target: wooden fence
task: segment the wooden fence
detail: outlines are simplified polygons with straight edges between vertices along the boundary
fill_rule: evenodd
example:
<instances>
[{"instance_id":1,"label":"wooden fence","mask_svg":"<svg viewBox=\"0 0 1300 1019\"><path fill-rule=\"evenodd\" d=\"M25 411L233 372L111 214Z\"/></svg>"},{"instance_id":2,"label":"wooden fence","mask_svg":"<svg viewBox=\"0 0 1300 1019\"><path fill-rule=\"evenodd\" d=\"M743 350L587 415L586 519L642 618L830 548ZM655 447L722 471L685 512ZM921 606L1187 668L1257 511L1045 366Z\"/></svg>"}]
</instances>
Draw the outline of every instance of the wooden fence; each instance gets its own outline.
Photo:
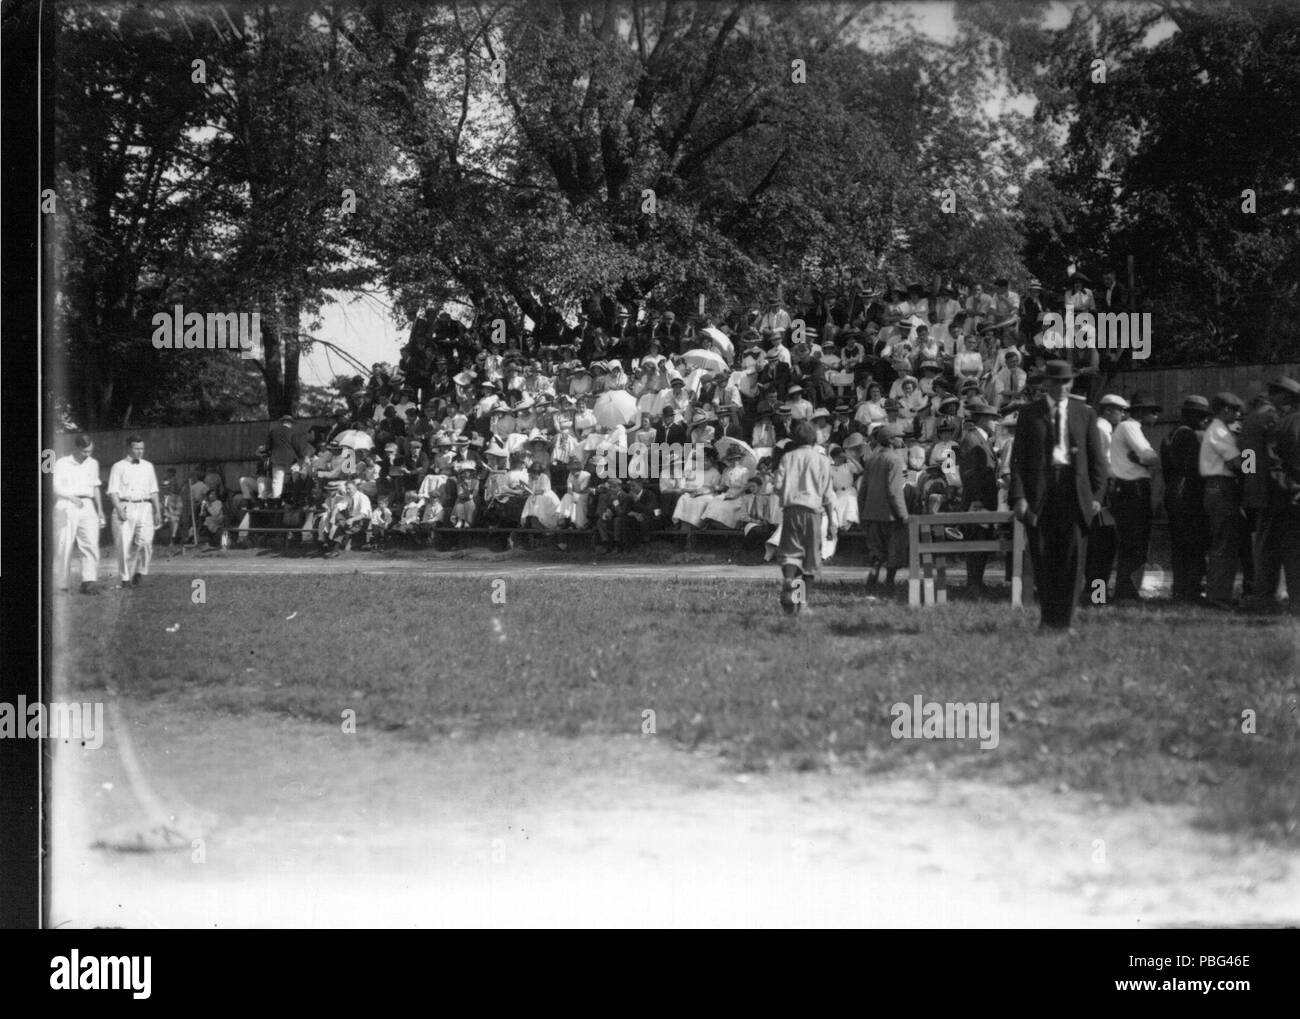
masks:
<instances>
[{"instance_id":1,"label":"wooden fence","mask_svg":"<svg viewBox=\"0 0 1300 1019\"><path fill-rule=\"evenodd\" d=\"M1010 511L969 511L908 516L909 549L908 582L910 607L946 604L946 556L963 557L971 553L1011 554L1011 561L1007 576L1010 585L1012 607L1019 608L1032 597L1032 570L1026 578L1026 530ZM990 538L952 539L944 533L947 528L971 525L999 527L1011 523L1011 534L996 533Z\"/></svg>"},{"instance_id":2,"label":"wooden fence","mask_svg":"<svg viewBox=\"0 0 1300 1019\"><path fill-rule=\"evenodd\" d=\"M126 439L137 435L145 442L145 458L156 466L161 484L167 468L175 468L182 480L189 470L205 464L214 465L221 474L228 488L237 488L239 477L252 474L256 467L256 449L265 443L272 421L263 420L220 424L104 431L88 433L95 444L95 457L99 461L105 485L110 466L125 455ZM294 425L295 432L305 435L313 425L332 423L330 418L299 418ZM55 437L54 448L59 457L72 451L72 434L62 434Z\"/></svg>"}]
</instances>

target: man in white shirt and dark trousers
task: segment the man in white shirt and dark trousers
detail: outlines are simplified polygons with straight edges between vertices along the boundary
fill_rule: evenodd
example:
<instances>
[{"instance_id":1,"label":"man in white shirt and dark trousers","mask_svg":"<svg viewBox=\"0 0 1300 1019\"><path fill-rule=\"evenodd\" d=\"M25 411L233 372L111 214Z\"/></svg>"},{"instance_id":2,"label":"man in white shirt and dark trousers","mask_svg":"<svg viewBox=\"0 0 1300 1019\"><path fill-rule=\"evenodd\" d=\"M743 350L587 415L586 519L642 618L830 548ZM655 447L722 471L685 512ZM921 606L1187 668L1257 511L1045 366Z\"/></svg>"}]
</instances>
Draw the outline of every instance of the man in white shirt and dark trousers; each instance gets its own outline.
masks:
<instances>
[{"instance_id":1,"label":"man in white shirt and dark trousers","mask_svg":"<svg viewBox=\"0 0 1300 1019\"><path fill-rule=\"evenodd\" d=\"M1155 424L1161 408L1141 395L1135 395L1129 403L1129 415L1114 428L1110 445L1109 458L1112 481L1110 508L1115 521L1116 537L1116 568L1115 601L1137 601L1149 545L1152 517L1152 480L1150 467L1159 461L1159 454L1150 444L1143 430Z\"/></svg>"},{"instance_id":2,"label":"man in white shirt and dark trousers","mask_svg":"<svg viewBox=\"0 0 1300 1019\"><path fill-rule=\"evenodd\" d=\"M143 459L145 444L139 436L130 436L127 441L128 456L112 465L106 492L114 508L113 527L121 587L139 586L143 577L148 575L154 529L162 518L158 483L153 465Z\"/></svg>"},{"instance_id":3,"label":"man in white shirt and dark trousers","mask_svg":"<svg viewBox=\"0 0 1300 1019\"><path fill-rule=\"evenodd\" d=\"M1210 606L1222 609L1233 609L1232 597L1238 567L1241 524L1241 509L1237 475L1241 459L1235 436L1230 427L1239 421L1244 410L1244 402L1233 393L1217 393L1211 400L1212 419L1202 439L1198 467L1205 484L1204 505L1210 524L1210 542L1207 560L1206 600Z\"/></svg>"},{"instance_id":4,"label":"man in white shirt and dark trousers","mask_svg":"<svg viewBox=\"0 0 1300 1019\"><path fill-rule=\"evenodd\" d=\"M1110 508L1112 493L1113 473L1110 468L1110 451L1114 430L1123 420L1129 408L1129 402L1116 394L1107 394L1099 400L1096 408L1098 430L1100 435L1102 455L1107 469L1107 493L1101 509L1093 519L1089 532L1085 568L1085 582L1080 603L1085 606L1105 604L1109 597L1109 583L1116 552L1116 523ZM1094 598L1095 593L1104 590L1107 594Z\"/></svg>"},{"instance_id":5,"label":"man in white shirt and dark trousers","mask_svg":"<svg viewBox=\"0 0 1300 1019\"><path fill-rule=\"evenodd\" d=\"M99 533L105 523L100 496L101 483L98 463L93 456L93 442L86 435L77 435L74 440L74 452L55 461L53 468L53 487L56 498L55 513L56 548L55 553L55 587L66 592L73 546L78 548L81 558L81 576L80 593L88 595L98 595Z\"/></svg>"}]
</instances>

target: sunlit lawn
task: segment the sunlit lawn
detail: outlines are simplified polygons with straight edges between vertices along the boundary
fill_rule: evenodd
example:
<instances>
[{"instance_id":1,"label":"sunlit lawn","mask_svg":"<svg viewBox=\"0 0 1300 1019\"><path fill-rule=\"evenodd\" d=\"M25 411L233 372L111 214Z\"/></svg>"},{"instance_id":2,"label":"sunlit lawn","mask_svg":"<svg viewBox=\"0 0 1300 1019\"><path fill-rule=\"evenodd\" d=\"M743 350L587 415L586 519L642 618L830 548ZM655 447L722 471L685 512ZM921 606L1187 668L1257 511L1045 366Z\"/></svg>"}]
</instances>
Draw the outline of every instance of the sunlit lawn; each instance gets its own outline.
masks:
<instances>
[{"instance_id":1,"label":"sunlit lawn","mask_svg":"<svg viewBox=\"0 0 1300 1019\"><path fill-rule=\"evenodd\" d=\"M1037 636L1035 611L1015 612L1006 601L958 601L940 609L910 610L900 583L896 601L868 601L862 584L825 584L812 592L813 617L795 622L778 614L775 570L771 583L534 578L505 581L504 604L493 603L493 580L400 576L215 576L207 582L206 604L193 604L189 579L164 575L139 590L59 603L79 637L67 664L78 688L110 687L132 697L168 699L202 712L266 713L338 724L345 709L356 710L357 724L422 738L526 729L556 734L641 732L646 710L653 711L657 739L718 751L739 769L847 767L865 773L933 762L948 774L1100 791L1112 802L1192 803L1207 826L1300 841L1300 711L1297 707L1297 624L1288 620L1213 615L1197 609L1088 610L1080 613L1077 639ZM927 701L998 702L999 746L981 751L976 740L894 740L890 707L920 695ZM1254 712L1256 733L1242 733L1244 711Z\"/></svg>"}]
</instances>

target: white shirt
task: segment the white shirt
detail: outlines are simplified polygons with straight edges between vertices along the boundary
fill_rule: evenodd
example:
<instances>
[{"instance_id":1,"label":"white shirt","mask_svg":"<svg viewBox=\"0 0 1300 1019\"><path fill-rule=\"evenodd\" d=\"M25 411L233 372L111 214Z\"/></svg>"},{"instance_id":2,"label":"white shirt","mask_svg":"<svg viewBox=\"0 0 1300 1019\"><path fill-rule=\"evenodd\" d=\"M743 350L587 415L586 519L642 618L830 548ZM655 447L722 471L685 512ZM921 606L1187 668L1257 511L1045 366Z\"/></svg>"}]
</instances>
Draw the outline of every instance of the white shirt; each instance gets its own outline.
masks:
<instances>
[{"instance_id":1,"label":"white shirt","mask_svg":"<svg viewBox=\"0 0 1300 1019\"><path fill-rule=\"evenodd\" d=\"M1110 421L1103 416L1099 415L1097 420L1099 432L1101 439L1101 447L1104 461L1109 465L1110 461L1110 452L1113 433L1113 427Z\"/></svg>"},{"instance_id":2,"label":"white shirt","mask_svg":"<svg viewBox=\"0 0 1300 1019\"><path fill-rule=\"evenodd\" d=\"M91 498L95 488L101 487L99 464L93 456L89 456L79 464L74 455L68 454L55 461L53 468L53 487L55 495L60 498L74 499Z\"/></svg>"},{"instance_id":3,"label":"white shirt","mask_svg":"<svg viewBox=\"0 0 1300 1019\"><path fill-rule=\"evenodd\" d=\"M358 517L369 519L372 515L373 510L369 498L365 493L358 490L353 495L349 514L349 518Z\"/></svg>"},{"instance_id":4,"label":"white shirt","mask_svg":"<svg viewBox=\"0 0 1300 1019\"><path fill-rule=\"evenodd\" d=\"M1068 393L1058 401L1054 403L1048 395L1047 399L1050 411L1060 419L1057 425L1057 439L1052 452L1052 466L1070 466L1068 439L1068 414L1069 398Z\"/></svg>"},{"instance_id":5,"label":"white shirt","mask_svg":"<svg viewBox=\"0 0 1300 1019\"><path fill-rule=\"evenodd\" d=\"M779 333L789 328L792 320L789 312L783 309L779 309L774 312L767 312L759 319L758 328L760 332L769 329Z\"/></svg>"},{"instance_id":6,"label":"white shirt","mask_svg":"<svg viewBox=\"0 0 1300 1019\"><path fill-rule=\"evenodd\" d=\"M122 501L146 501L160 493L153 464L143 459L133 463L128 457L113 464L110 472L108 485L105 491L110 497L115 495Z\"/></svg>"},{"instance_id":7,"label":"white shirt","mask_svg":"<svg viewBox=\"0 0 1300 1019\"><path fill-rule=\"evenodd\" d=\"M1214 418L1206 429L1201 445L1199 456L1199 474L1203 477L1233 477L1233 472L1226 464L1240 454L1234 435L1220 419Z\"/></svg>"},{"instance_id":8,"label":"white shirt","mask_svg":"<svg viewBox=\"0 0 1300 1019\"><path fill-rule=\"evenodd\" d=\"M1112 475L1120 480L1126 481L1150 479L1151 475L1148 466L1156 462L1158 455L1146 438L1138 421L1131 418L1123 420L1115 429L1109 452L1109 457ZM1141 465L1133 463L1127 455L1131 450L1142 461Z\"/></svg>"}]
</instances>

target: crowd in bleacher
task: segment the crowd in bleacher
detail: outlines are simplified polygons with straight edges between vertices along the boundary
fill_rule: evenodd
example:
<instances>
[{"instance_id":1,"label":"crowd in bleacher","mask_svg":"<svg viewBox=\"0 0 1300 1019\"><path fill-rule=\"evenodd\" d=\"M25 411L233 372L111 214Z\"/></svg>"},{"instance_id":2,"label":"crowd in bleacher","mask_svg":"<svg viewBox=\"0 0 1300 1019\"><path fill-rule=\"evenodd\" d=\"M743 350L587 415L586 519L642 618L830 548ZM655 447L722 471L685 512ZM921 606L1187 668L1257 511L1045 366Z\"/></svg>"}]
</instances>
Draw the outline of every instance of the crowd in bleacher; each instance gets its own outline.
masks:
<instances>
[{"instance_id":1,"label":"crowd in bleacher","mask_svg":"<svg viewBox=\"0 0 1300 1019\"><path fill-rule=\"evenodd\" d=\"M722 318L630 311L615 304L595 304L572 322L549 309L522 335L493 319L468 328L445 312L419 315L397 365L379 364L345 384L334 423L299 434L291 417L277 424L260 450L258 470L224 504L210 479L192 478L175 507L186 506L196 529L210 539L253 530L258 510L274 513L276 525L314 535L327 556L355 547L427 543L435 531L486 528L529 532L564 548L567 530L591 530L599 551L635 548L663 529L693 537L700 530L732 531L775 549L782 512L771 482L802 421L832 460L836 510L827 516L827 545L846 532L865 531L869 560L893 572L907 559L903 522L911 513L969 509L1004 510L1017 411L1042 393L1046 363L1066 359L1074 375L1074 396L1093 402L1124 352L1064 342L1051 320L1065 308L1104 312L1129 306L1123 289L1108 272L1096 292L1080 274L1054 295L1030 279L1020 295L1005 280L865 291L829 304L819 293L793 311L778 300ZM872 469L884 449L890 469Z\"/></svg>"}]
</instances>

